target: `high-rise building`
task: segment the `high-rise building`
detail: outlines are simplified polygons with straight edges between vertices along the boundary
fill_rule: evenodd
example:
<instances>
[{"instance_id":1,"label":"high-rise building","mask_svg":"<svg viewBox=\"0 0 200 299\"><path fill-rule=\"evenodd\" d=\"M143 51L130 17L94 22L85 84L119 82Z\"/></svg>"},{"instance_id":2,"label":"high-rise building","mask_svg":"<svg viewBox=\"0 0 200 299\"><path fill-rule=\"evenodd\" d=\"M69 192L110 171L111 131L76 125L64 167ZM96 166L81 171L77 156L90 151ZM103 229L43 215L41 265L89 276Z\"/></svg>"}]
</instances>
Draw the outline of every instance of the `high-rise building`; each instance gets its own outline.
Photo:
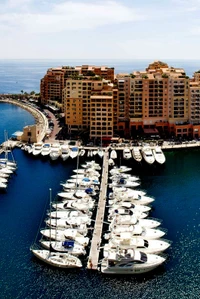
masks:
<instances>
[{"instance_id":1,"label":"high-rise building","mask_svg":"<svg viewBox=\"0 0 200 299\"><path fill-rule=\"evenodd\" d=\"M117 94L113 95L113 85L110 81L106 80L90 80L86 79L80 80L76 80L68 79L66 82L66 86L63 90L63 105L65 113L65 118L69 133L76 132L83 130L89 130L91 138L96 139L111 139L113 135L114 121L114 115L116 123L116 116L114 113L114 97L116 101Z\"/></svg>"},{"instance_id":2,"label":"high-rise building","mask_svg":"<svg viewBox=\"0 0 200 299\"><path fill-rule=\"evenodd\" d=\"M41 103L45 105L52 105L62 109L63 111L62 102L62 91L66 84L66 80L70 78L73 79L83 79L85 78L90 79L94 79L99 78L114 81L114 68L110 68L105 66L99 66L101 67L95 66L84 65L80 66L73 67L69 66L65 66L53 68L48 69L46 74L41 80L40 87Z\"/></svg>"}]
</instances>

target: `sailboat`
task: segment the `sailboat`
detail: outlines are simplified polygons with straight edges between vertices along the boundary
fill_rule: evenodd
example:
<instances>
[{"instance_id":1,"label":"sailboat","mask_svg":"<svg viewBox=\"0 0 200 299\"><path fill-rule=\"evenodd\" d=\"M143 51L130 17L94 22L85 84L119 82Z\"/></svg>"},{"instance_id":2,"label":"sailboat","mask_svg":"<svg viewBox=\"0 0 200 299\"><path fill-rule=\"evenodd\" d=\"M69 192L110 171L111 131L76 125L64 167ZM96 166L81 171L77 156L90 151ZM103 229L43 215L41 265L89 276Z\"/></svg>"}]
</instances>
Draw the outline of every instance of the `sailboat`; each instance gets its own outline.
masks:
<instances>
[{"instance_id":1,"label":"sailboat","mask_svg":"<svg viewBox=\"0 0 200 299\"><path fill-rule=\"evenodd\" d=\"M4 150L4 157L0 158L0 164L1 168L5 168L4 167L9 169L13 171L14 170L16 170L17 166L17 164L15 160L10 146L9 145L8 138L8 134L5 130L4 133L5 141L4 145L5 143Z\"/></svg>"},{"instance_id":2,"label":"sailboat","mask_svg":"<svg viewBox=\"0 0 200 299\"><path fill-rule=\"evenodd\" d=\"M33 245L30 249L33 254L39 259L44 262L52 266L59 268L81 268L82 266L80 259L75 256L72 255L67 252L64 252L54 251L51 245L51 232L50 235L50 241L49 239L50 244L49 249L39 249ZM50 190L50 209L51 207L51 188Z\"/></svg>"}]
</instances>

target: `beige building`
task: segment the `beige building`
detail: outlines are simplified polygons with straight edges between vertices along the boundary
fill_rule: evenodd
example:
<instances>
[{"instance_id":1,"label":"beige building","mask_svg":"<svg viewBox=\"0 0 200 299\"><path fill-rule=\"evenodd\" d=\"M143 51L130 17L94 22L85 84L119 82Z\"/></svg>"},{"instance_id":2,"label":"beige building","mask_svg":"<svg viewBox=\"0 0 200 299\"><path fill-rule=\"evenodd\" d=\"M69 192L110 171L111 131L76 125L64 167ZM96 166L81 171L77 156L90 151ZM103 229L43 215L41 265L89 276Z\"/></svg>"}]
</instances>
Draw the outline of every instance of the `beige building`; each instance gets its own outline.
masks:
<instances>
[{"instance_id":1,"label":"beige building","mask_svg":"<svg viewBox=\"0 0 200 299\"><path fill-rule=\"evenodd\" d=\"M98 79L98 78L107 80L114 81L114 68L103 66L95 66L84 65L80 66L73 67L69 66L64 66L53 68L49 68L45 76L41 79L40 88L41 102L45 105L51 105L55 107L59 108L64 111L62 104L62 96L63 90L66 86L66 82L68 79L75 80L82 80L86 79L91 80Z\"/></svg>"},{"instance_id":2,"label":"beige building","mask_svg":"<svg viewBox=\"0 0 200 299\"><path fill-rule=\"evenodd\" d=\"M23 134L21 136L21 141L24 142L33 143L38 142L38 139L40 135L40 130L38 126L36 125L32 125L28 126L25 126L23 129Z\"/></svg>"},{"instance_id":3,"label":"beige building","mask_svg":"<svg viewBox=\"0 0 200 299\"><path fill-rule=\"evenodd\" d=\"M66 86L63 90L63 105L65 113L65 122L68 127L68 133L77 132L83 130L90 130L90 137L95 139L102 138L112 138L113 134L114 120L115 115L115 125L117 121L117 110L113 108L114 104L114 96L116 102L117 96L117 92L115 89L115 95L113 95L113 85L110 81L106 80L89 80L85 79L81 80L74 80L68 79L66 82Z\"/></svg>"}]
</instances>

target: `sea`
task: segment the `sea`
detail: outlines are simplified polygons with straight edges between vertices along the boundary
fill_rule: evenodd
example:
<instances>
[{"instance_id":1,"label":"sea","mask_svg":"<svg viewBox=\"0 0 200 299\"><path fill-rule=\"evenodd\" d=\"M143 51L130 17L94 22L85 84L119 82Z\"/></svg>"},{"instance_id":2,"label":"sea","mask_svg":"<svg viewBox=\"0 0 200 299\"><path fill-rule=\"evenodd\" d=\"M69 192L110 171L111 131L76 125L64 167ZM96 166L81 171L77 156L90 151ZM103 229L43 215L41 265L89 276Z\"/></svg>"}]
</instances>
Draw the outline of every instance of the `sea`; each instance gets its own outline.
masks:
<instances>
[{"instance_id":1,"label":"sea","mask_svg":"<svg viewBox=\"0 0 200 299\"><path fill-rule=\"evenodd\" d=\"M165 238L172 242L171 246L166 252L166 262L154 271L140 276L112 276L104 275L97 271L86 270L84 266L81 270L63 270L50 267L35 258L30 251L31 245L38 241L40 236L39 229L43 227L50 201L50 188L54 199L58 192L62 190L60 183L66 180L77 166L77 162L69 159L64 163L60 160L52 162L48 159L43 159L26 154L22 149L16 147L13 151L14 156L18 164L18 168L15 174L10 178L7 191L0 194L0 299L19 299L23 298L32 299L46 298L57 299L80 299L84 298L115 299L140 299L195 299L200 298L200 199L199 191L200 179L200 149L165 150L166 162L163 166L139 164L132 160L127 162L121 157L116 161L118 165L131 165L132 173L140 177L141 184L139 188L146 191L147 195L155 197L150 216L162 220L162 226L166 231ZM0 93L17 93L22 90L26 92L39 91L39 82L49 67L63 65L98 64L98 61L74 61L15 60L0 60ZM6 131L9 137L16 131L21 130L26 124L34 124L35 120L31 114L16 106L5 103L0 103L0 144L4 141ZM107 61L105 65L114 66L117 72L130 72L136 69L144 69L151 61ZM171 66L183 67L188 75L192 76L193 72L200 69L200 61L174 61ZM89 159L85 155L79 163ZM96 157L97 162L101 162L100 158ZM85 259L82 264L87 264Z\"/></svg>"}]
</instances>

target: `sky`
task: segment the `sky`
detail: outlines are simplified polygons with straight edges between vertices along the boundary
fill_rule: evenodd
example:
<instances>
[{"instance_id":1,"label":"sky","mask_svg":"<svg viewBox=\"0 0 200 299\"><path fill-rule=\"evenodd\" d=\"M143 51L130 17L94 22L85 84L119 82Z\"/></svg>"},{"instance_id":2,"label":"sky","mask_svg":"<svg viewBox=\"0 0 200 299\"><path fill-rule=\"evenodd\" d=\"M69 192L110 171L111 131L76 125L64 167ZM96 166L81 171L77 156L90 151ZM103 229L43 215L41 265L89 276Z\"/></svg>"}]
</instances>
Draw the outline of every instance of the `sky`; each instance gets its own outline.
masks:
<instances>
[{"instance_id":1,"label":"sky","mask_svg":"<svg viewBox=\"0 0 200 299\"><path fill-rule=\"evenodd\" d=\"M0 59L104 59L200 59L200 0L87 0L0 0Z\"/></svg>"}]
</instances>

